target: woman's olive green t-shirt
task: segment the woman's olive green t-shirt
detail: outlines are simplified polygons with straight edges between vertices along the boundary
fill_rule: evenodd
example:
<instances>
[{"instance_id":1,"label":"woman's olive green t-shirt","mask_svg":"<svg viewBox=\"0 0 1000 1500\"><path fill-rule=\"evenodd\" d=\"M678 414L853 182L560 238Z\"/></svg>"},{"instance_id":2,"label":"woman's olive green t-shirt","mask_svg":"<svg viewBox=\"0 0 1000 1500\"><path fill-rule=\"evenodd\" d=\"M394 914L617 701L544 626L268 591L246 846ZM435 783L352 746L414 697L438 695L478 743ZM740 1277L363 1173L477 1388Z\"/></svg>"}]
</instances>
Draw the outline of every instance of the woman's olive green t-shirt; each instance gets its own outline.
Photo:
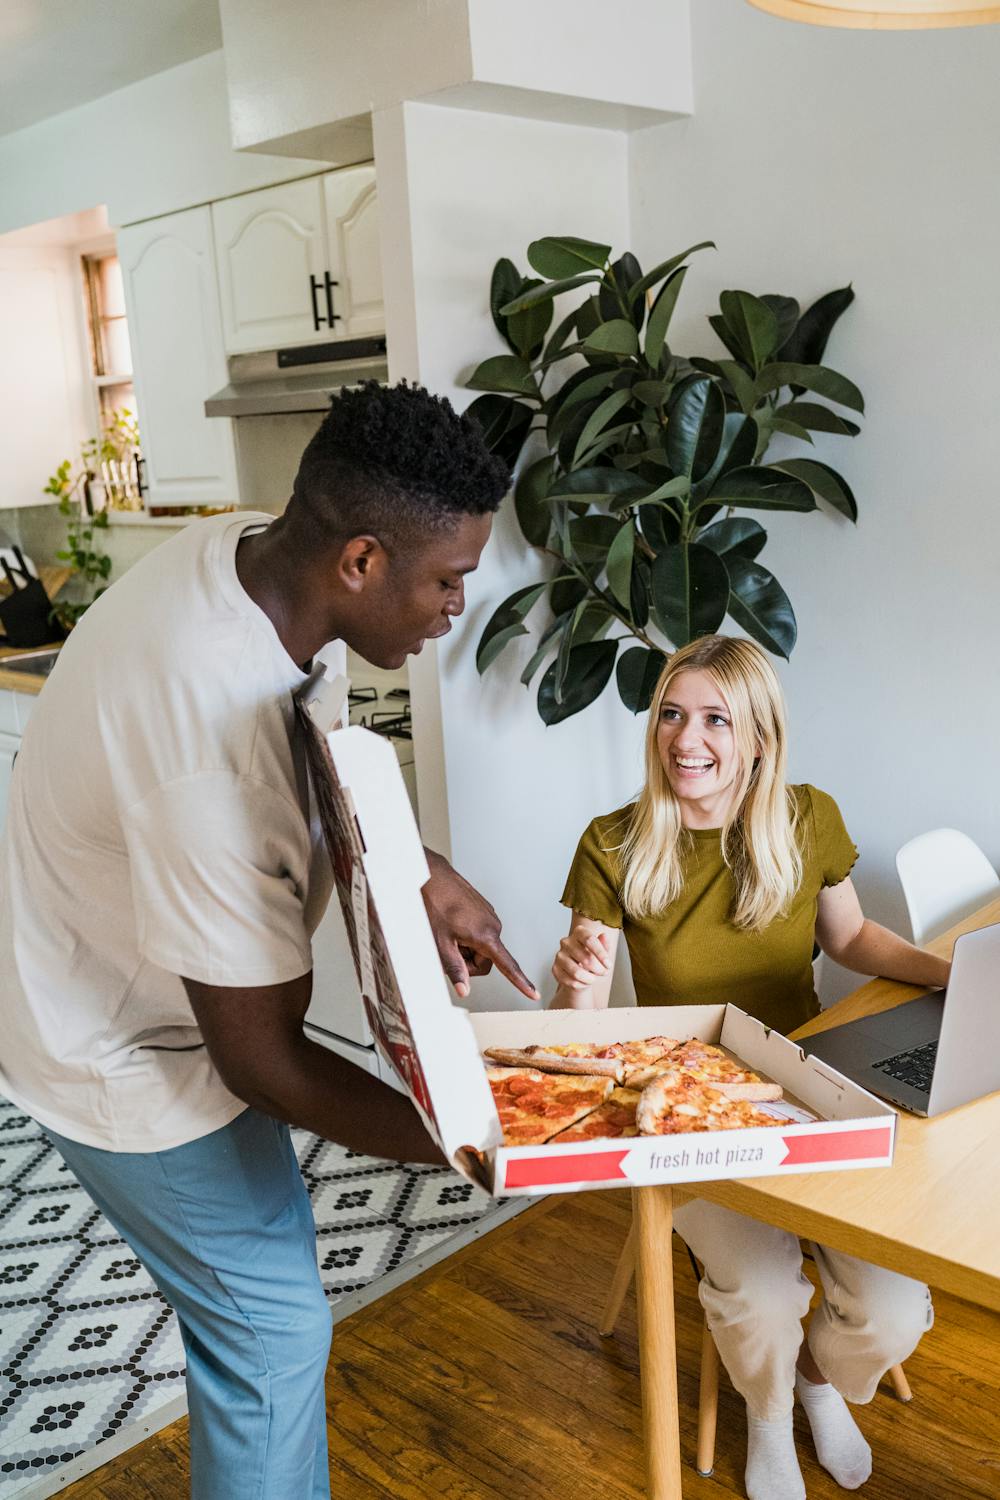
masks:
<instances>
[{"instance_id":1,"label":"woman's olive green t-shirt","mask_svg":"<svg viewBox=\"0 0 1000 1500\"><path fill-rule=\"evenodd\" d=\"M785 1034L819 1012L812 968L819 891L844 881L858 856L836 803L829 795L807 784L790 788L798 807L798 834L804 877L786 915L775 919L760 933L741 931L730 920L734 904L734 880L723 858L720 830L693 830L682 894L660 914L636 920L626 915L621 904L620 847L632 804L591 822L580 840L561 900L575 911L625 933L638 1005L732 1003Z\"/></svg>"}]
</instances>

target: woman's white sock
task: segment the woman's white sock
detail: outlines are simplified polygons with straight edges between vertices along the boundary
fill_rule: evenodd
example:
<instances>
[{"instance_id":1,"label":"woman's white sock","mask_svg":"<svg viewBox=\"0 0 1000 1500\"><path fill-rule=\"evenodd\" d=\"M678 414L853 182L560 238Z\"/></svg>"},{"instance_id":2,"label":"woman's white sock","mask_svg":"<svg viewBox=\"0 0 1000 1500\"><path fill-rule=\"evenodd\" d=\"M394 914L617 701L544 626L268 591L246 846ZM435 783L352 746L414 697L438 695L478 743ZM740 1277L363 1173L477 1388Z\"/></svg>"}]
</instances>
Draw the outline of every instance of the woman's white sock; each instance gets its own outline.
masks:
<instances>
[{"instance_id":1,"label":"woman's white sock","mask_svg":"<svg viewBox=\"0 0 1000 1500\"><path fill-rule=\"evenodd\" d=\"M748 1439L747 1462L745 1476L748 1500L806 1500L806 1493L794 1446L792 1413L773 1421L766 1421L754 1417L747 1411Z\"/></svg>"},{"instance_id":2,"label":"woman's white sock","mask_svg":"<svg viewBox=\"0 0 1000 1500\"><path fill-rule=\"evenodd\" d=\"M864 1484L872 1473L872 1453L841 1394L830 1384L814 1384L796 1372L796 1391L806 1412L815 1445L818 1461L842 1488L853 1490Z\"/></svg>"}]
</instances>

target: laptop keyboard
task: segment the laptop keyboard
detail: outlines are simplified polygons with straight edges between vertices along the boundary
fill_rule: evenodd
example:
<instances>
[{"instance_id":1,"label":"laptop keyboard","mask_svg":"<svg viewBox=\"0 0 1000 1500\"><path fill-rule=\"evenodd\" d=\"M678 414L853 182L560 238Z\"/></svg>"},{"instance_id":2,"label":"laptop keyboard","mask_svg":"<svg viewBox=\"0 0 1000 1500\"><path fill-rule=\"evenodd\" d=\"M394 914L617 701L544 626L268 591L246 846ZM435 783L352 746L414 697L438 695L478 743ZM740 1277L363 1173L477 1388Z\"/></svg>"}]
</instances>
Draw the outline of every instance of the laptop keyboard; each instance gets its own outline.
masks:
<instances>
[{"instance_id":1,"label":"laptop keyboard","mask_svg":"<svg viewBox=\"0 0 1000 1500\"><path fill-rule=\"evenodd\" d=\"M929 1093L938 1045L938 1039L894 1055L872 1065L878 1070L882 1071L895 1080L905 1083L925 1092Z\"/></svg>"}]
</instances>

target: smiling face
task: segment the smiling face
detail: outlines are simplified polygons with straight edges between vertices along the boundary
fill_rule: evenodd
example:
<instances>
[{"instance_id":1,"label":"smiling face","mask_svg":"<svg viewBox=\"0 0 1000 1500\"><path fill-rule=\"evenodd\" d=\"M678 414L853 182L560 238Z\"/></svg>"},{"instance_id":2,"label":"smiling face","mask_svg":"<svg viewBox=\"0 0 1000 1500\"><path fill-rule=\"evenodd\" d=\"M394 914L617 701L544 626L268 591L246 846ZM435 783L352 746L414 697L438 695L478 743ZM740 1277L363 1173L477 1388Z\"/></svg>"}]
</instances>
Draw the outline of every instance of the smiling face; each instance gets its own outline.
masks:
<instances>
[{"instance_id":1,"label":"smiling face","mask_svg":"<svg viewBox=\"0 0 1000 1500\"><path fill-rule=\"evenodd\" d=\"M661 701L656 736L657 749L669 784L678 801L684 828L714 828L723 826L738 790L742 767L733 729L730 709L714 678L704 670L683 671L672 678Z\"/></svg>"}]
</instances>

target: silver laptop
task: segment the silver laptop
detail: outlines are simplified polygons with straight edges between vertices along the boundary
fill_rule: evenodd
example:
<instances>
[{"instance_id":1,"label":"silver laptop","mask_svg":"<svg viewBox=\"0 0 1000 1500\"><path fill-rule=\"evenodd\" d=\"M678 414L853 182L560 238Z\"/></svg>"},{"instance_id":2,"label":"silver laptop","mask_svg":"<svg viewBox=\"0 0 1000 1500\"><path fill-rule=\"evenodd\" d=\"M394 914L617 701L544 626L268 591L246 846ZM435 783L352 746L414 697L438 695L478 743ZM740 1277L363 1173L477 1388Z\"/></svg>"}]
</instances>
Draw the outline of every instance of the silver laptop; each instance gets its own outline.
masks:
<instances>
[{"instance_id":1,"label":"silver laptop","mask_svg":"<svg viewBox=\"0 0 1000 1500\"><path fill-rule=\"evenodd\" d=\"M805 1052L820 1059L871 1092L922 1116L933 1116L1000 1089L1000 923L960 936L955 944L948 991L934 991L881 1013L805 1038L799 1043Z\"/></svg>"}]
</instances>

